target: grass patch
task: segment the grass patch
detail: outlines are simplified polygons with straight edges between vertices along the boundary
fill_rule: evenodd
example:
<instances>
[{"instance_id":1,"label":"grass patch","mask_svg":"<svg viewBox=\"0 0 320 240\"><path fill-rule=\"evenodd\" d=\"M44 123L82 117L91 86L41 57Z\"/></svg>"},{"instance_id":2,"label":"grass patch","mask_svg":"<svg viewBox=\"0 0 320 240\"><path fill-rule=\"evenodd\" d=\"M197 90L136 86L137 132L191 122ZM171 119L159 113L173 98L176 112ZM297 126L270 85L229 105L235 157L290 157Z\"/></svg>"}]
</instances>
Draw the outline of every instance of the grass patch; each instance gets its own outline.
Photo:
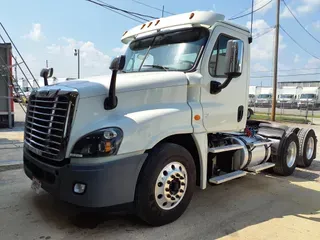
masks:
<instances>
[{"instance_id":1,"label":"grass patch","mask_svg":"<svg viewBox=\"0 0 320 240\"><path fill-rule=\"evenodd\" d=\"M304 117L300 116L294 116L286 115L288 116L282 115L283 116L277 115L276 116L276 121L283 122L288 122L295 123L306 124L310 122L310 121L305 119ZM271 120L271 115L256 113L251 117L251 119L256 120Z\"/></svg>"}]
</instances>

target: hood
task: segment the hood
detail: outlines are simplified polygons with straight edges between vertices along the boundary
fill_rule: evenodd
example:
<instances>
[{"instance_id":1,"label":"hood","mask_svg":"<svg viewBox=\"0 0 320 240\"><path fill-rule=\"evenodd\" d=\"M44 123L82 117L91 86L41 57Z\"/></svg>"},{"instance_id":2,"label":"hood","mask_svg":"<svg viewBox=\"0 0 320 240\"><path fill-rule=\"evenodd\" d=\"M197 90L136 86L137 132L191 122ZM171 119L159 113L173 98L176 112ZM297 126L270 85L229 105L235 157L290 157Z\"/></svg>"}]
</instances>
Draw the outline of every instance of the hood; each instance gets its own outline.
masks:
<instances>
[{"instance_id":1,"label":"hood","mask_svg":"<svg viewBox=\"0 0 320 240\"><path fill-rule=\"evenodd\" d=\"M120 73L117 75L116 86L116 93L126 92L131 91L137 91L146 89L159 88L169 87L183 85L187 85L187 79L185 73L181 72L139 72L135 73ZM86 79L72 80L61 82L47 87L66 87L70 88L77 89L81 98L85 98L95 96L104 95L108 94L111 79L111 75L107 75L103 76L91 77Z\"/></svg>"}]
</instances>

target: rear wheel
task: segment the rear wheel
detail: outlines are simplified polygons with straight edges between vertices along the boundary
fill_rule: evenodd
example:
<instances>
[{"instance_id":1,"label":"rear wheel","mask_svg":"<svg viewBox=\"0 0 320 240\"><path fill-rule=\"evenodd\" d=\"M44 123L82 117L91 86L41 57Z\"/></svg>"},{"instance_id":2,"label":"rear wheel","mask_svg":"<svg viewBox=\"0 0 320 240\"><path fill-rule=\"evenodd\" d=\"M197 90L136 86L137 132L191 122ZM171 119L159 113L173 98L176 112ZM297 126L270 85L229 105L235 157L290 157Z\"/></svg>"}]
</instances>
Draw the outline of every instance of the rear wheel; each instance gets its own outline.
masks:
<instances>
[{"instance_id":1,"label":"rear wheel","mask_svg":"<svg viewBox=\"0 0 320 240\"><path fill-rule=\"evenodd\" d=\"M282 141L284 141L280 149L279 155L275 156L274 156L272 161L275 163L275 167L273 168L274 172L278 174L283 176L287 176L291 175L294 171L296 167L297 163L299 148L299 143L297 135L293 132L288 132Z\"/></svg>"},{"instance_id":2,"label":"rear wheel","mask_svg":"<svg viewBox=\"0 0 320 240\"><path fill-rule=\"evenodd\" d=\"M160 226L174 221L180 217L189 205L196 185L196 168L191 154L184 148L178 145L170 143L164 143L153 149L149 155L143 168L140 174L136 189L135 203L137 215L143 220L153 226Z\"/></svg>"},{"instance_id":3,"label":"rear wheel","mask_svg":"<svg viewBox=\"0 0 320 240\"><path fill-rule=\"evenodd\" d=\"M316 153L317 139L315 133L313 129L301 129L298 133L299 143L300 147L299 148L299 156L297 164L300 167L309 167L315 158L316 157Z\"/></svg>"}]
</instances>

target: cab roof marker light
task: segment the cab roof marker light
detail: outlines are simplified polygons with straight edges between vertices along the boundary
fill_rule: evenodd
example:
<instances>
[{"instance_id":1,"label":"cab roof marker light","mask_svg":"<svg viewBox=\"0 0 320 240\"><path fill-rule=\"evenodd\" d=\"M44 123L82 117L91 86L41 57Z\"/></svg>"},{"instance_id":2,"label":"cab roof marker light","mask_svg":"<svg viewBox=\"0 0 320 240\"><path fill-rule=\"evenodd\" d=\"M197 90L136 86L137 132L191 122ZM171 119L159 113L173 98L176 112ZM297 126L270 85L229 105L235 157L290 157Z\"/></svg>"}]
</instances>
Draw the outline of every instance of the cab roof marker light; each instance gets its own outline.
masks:
<instances>
[{"instance_id":1,"label":"cab roof marker light","mask_svg":"<svg viewBox=\"0 0 320 240\"><path fill-rule=\"evenodd\" d=\"M123 36L129 31L125 31L122 36Z\"/></svg>"},{"instance_id":2,"label":"cab roof marker light","mask_svg":"<svg viewBox=\"0 0 320 240\"><path fill-rule=\"evenodd\" d=\"M189 19L192 19L193 18L195 14L193 13L191 13L189 17Z\"/></svg>"},{"instance_id":3,"label":"cab roof marker light","mask_svg":"<svg viewBox=\"0 0 320 240\"><path fill-rule=\"evenodd\" d=\"M146 24L143 24L141 28L141 30L144 28Z\"/></svg>"},{"instance_id":4,"label":"cab roof marker light","mask_svg":"<svg viewBox=\"0 0 320 240\"><path fill-rule=\"evenodd\" d=\"M150 22L148 25L148 29L152 24L153 22Z\"/></svg>"},{"instance_id":5,"label":"cab roof marker light","mask_svg":"<svg viewBox=\"0 0 320 240\"><path fill-rule=\"evenodd\" d=\"M160 19L158 19L155 24L156 27L160 22Z\"/></svg>"}]
</instances>

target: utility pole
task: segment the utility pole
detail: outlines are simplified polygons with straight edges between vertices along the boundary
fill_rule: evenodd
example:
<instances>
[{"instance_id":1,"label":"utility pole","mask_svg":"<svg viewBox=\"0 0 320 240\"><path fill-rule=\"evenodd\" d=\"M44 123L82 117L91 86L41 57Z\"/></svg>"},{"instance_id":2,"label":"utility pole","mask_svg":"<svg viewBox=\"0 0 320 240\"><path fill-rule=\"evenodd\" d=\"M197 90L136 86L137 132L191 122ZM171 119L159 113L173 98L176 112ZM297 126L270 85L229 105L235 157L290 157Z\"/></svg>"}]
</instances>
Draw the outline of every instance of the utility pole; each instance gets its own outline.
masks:
<instances>
[{"instance_id":1,"label":"utility pole","mask_svg":"<svg viewBox=\"0 0 320 240\"><path fill-rule=\"evenodd\" d=\"M162 17L164 17L164 6L163 4L162 13Z\"/></svg>"},{"instance_id":2,"label":"utility pole","mask_svg":"<svg viewBox=\"0 0 320 240\"><path fill-rule=\"evenodd\" d=\"M272 104L271 121L275 121L276 111L276 102L277 88L277 84L278 66L278 57L279 39L279 32L280 6L280 0L277 0L277 7L276 18L275 35L274 62L274 70L273 87Z\"/></svg>"},{"instance_id":3,"label":"utility pole","mask_svg":"<svg viewBox=\"0 0 320 240\"><path fill-rule=\"evenodd\" d=\"M48 60L46 60L46 68L48 68Z\"/></svg>"},{"instance_id":4,"label":"utility pole","mask_svg":"<svg viewBox=\"0 0 320 240\"><path fill-rule=\"evenodd\" d=\"M78 79L80 79L80 49L74 49L74 56L77 56L78 58Z\"/></svg>"}]
</instances>

